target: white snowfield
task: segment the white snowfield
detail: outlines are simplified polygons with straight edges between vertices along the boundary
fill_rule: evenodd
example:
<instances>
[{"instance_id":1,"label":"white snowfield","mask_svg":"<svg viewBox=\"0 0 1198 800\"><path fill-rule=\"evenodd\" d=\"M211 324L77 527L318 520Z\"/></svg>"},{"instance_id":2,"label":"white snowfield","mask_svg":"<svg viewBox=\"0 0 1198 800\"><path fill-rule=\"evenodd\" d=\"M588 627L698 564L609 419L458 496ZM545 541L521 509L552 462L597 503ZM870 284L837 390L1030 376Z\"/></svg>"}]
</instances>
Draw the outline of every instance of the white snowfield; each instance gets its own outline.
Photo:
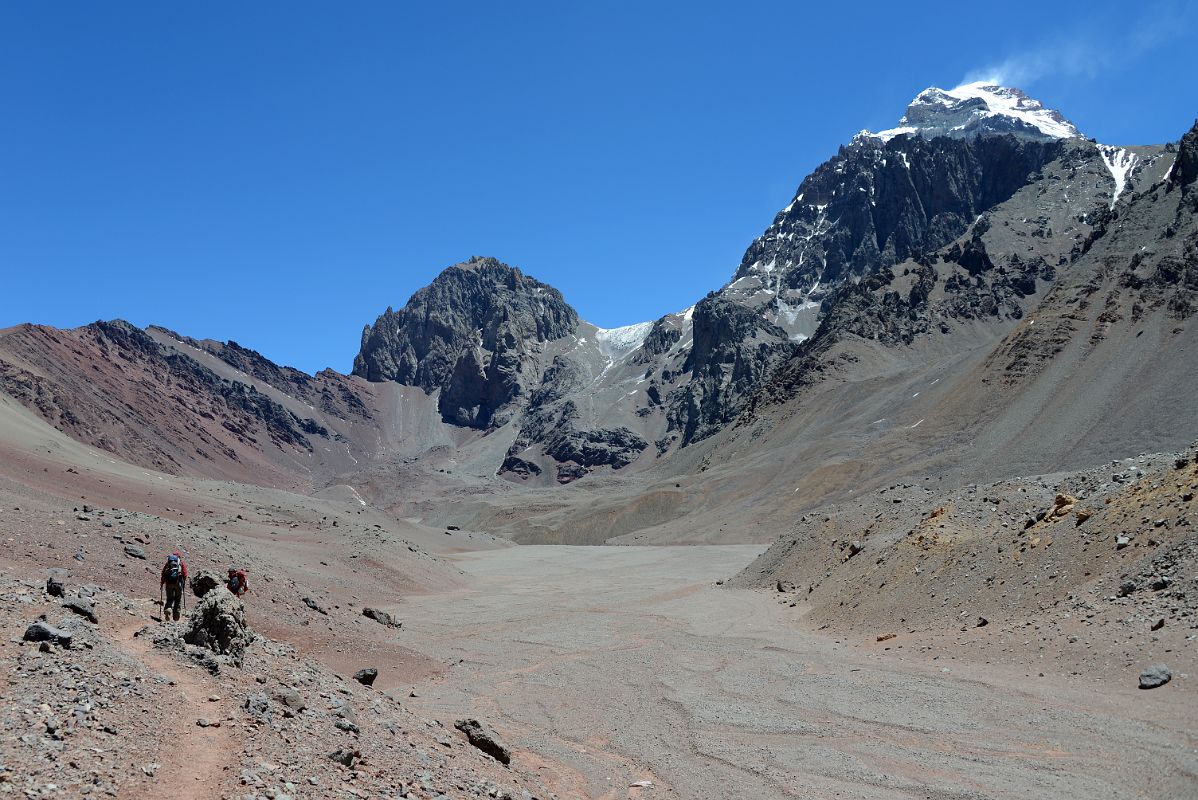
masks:
<instances>
[{"instance_id":1,"label":"white snowfield","mask_svg":"<svg viewBox=\"0 0 1198 800\"><path fill-rule=\"evenodd\" d=\"M609 358L618 358L639 348L643 343L652 328L653 322L647 321L610 329L597 328L595 335L596 340L602 353Z\"/></svg>"},{"instance_id":2,"label":"white snowfield","mask_svg":"<svg viewBox=\"0 0 1198 800\"><path fill-rule=\"evenodd\" d=\"M939 104L949 108L965 100L980 99L985 103L985 109L976 109L973 113L979 117L1005 117L1014 119L1036 128L1045 135L1055 138L1069 138L1083 136L1078 129L1055 110L1045 108L1041 102L1029 97L1020 90L984 82L976 82L962 85L950 90L930 87L921 92L911 103L926 105ZM886 142L898 135L918 133L921 128L911 125L905 116L897 127L875 133L864 131L857 135L877 138Z\"/></svg>"},{"instance_id":3,"label":"white snowfield","mask_svg":"<svg viewBox=\"0 0 1198 800\"><path fill-rule=\"evenodd\" d=\"M1132 171L1137 161L1137 156L1129 150L1110 145L1097 145L1105 164L1110 172L1115 183L1115 190L1110 205L1113 209L1119 197L1125 189Z\"/></svg>"}]
</instances>

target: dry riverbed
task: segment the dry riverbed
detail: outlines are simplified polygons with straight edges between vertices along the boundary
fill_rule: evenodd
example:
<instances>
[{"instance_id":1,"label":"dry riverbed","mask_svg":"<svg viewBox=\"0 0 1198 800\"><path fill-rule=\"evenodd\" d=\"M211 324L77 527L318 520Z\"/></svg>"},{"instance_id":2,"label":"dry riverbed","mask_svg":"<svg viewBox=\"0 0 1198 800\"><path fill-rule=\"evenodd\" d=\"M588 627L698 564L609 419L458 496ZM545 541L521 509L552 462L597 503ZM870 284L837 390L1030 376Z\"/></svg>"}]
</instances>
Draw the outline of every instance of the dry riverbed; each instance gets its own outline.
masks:
<instances>
[{"instance_id":1,"label":"dry riverbed","mask_svg":"<svg viewBox=\"0 0 1198 800\"><path fill-rule=\"evenodd\" d=\"M450 719L468 714L489 719L525 763L562 797L801 798L1182 798L1198 794L1198 740L1195 736L1198 706L1186 679L1148 693L1132 684L1038 675L1026 664L989 665L948 658L948 646L900 655L868 640L835 639L804 629L803 608L780 604L772 593L716 585L739 571L762 550L757 546L631 547L524 547L459 555L455 561L470 577L467 588L406 598L399 609L405 619L406 645L456 666L416 684L404 703L429 719Z\"/></svg>"}]
</instances>

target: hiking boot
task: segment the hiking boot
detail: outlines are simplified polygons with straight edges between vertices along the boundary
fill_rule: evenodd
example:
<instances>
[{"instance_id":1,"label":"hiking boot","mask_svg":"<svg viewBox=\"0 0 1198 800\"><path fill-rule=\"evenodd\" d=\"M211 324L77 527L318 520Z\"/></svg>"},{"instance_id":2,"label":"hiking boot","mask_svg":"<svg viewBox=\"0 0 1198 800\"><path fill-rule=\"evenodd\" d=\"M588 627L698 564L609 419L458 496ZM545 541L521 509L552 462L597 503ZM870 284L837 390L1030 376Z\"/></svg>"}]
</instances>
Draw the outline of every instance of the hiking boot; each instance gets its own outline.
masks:
<instances>
[{"instance_id":1,"label":"hiking boot","mask_svg":"<svg viewBox=\"0 0 1198 800\"><path fill-rule=\"evenodd\" d=\"M180 614L178 610L173 611L173 620L178 622L180 618Z\"/></svg>"}]
</instances>

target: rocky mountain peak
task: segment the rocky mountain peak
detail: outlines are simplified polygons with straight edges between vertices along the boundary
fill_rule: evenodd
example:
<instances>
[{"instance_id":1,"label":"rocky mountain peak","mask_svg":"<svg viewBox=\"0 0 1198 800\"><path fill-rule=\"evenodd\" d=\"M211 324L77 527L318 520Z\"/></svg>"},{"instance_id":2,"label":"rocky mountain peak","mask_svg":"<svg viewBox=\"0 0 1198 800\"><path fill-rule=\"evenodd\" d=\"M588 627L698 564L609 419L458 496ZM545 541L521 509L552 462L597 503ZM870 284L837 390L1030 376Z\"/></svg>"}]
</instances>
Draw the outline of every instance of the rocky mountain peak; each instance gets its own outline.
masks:
<instances>
[{"instance_id":1,"label":"rocky mountain peak","mask_svg":"<svg viewBox=\"0 0 1198 800\"><path fill-rule=\"evenodd\" d=\"M534 368L528 357L527 344L555 340L574 332L580 323L576 311L566 303L560 292L493 258L475 258L446 268L430 285L416 292L400 311L388 310L363 331L361 350L355 360L353 374L375 381L392 380L431 392L441 389L440 403L443 416L454 423L478 427L491 425L495 411L522 393L535 376L522 374Z\"/></svg>"},{"instance_id":2,"label":"rocky mountain peak","mask_svg":"<svg viewBox=\"0 0 1198 800\"><path fill-rule=\"evenodd\" d=\"M875 133L863 131L857 137L881 139L884 143L899 135L917 136L928 139L937 137L968 138L981 134L1008 134L1036 140L1048 140L1081 137L1081 131L1056 110L1045 108L1042 103L1019 89L986 82L976 82L962 85L950 90L930 87L919 93L908 107L897 127Z\"/></svg>"}]
</instances>

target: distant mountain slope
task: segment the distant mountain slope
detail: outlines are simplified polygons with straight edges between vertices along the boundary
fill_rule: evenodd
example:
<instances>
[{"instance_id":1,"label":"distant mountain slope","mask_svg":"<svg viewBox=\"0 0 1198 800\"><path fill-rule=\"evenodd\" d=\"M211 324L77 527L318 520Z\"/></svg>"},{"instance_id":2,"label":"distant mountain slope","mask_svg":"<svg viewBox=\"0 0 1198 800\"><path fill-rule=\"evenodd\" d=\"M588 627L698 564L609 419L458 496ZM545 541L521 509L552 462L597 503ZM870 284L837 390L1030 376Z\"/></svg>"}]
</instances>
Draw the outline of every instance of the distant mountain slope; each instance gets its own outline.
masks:
<instances>
[{"instance_id":1,"label":"distant mountain slope","mask_svg":"<svg viewBox=\"0 0 1198 800\"><path fill-rule=\"evenodd\" d=\"M890 475L923 470L998 477L1006 470L1042 471L1152 449L1175 450L1194 438L1186 403L1194 368L1189 321L1195 307L1194 177L1198 170L1194 130L1178 144L1116 148L1087 140L1062 116L1014 89L981 84L919 93L897 129L860 133L801 182L792 200L750 246L728 283L683 311L611 331L584 322L558 291L491 257L451 265L397 311L389 308L365 329L352 376L279 367L248 348L113 322L63 332L25 325L0 334L0 387L71 436L148 467L310 489L350 482L399 509L415 486L465 495L456 512L513 525L531 521L550 538L572 523L576 541L618 536L696 513L728 514L727 498L773 497L759 506L769 516ZM562 510L568 496L513 508L504 497L514 484L547 490L589 476L592 487L635 485L645 470L662 482L686 474L723 487L700 495L657 494L641 518L609 513L608 500L596 497L583 516Z\"/></svg>"},{"instance_id":2,"label":"distant mountain slope","mask_svg":"<svg viewBox=\"0 0 1198 800\"><path fill-rule=\"evenodd\" d=\"M356 369L363 377L392 379L435 393L444 421L485 431L517 431L498 471L537 484L568 482L598 469L648 466L725 429L760 397L790 391L797 371L805 376L827 371L851 352L823 358L833 344L852 336L890 346L910 346L917 337L952 337L966 323L975 335L965 349L1000 338L1036 306L1088 248L1096 227L1148 184L1161 180L1173 158L1167 147L1116 148L1089 142L1061 115L1016 89L974 83L954 90L927 89L914 99L898 128L878 134L861 133L803 181L791 202L749 248L729 283L685 312L629 328L619 352L603 349L600 331L591 335L558 293L489 258L451 267L399 312L388 311L365 334Z\"/></svg>"},{"instance_id":3,"label":"distant mountain slope","mask_svg":"<svg viewBox=\"0 0 1198 800\"><path fill-rule=\"evenodd\" d=\"M0 387L63 432L131 462L168 473L205 475L273 486L314 486L315 462L328 462L327 451L349 452L354 446L336 427L349 432L353 423L369 423L373 415L367 405L373 393L370 387L326 372L315 378L275 367L257 354L232 345L185 341L162 329L144 331L121 321L99 322L69 331L24 324L0 333ZM238 369L257 372L262 383L278 382L275 392ZM208 350L224 356L223 362L205 363ZM220 370L217 363L229 364L228 370Z\"/></svg>"}]
</instances>

